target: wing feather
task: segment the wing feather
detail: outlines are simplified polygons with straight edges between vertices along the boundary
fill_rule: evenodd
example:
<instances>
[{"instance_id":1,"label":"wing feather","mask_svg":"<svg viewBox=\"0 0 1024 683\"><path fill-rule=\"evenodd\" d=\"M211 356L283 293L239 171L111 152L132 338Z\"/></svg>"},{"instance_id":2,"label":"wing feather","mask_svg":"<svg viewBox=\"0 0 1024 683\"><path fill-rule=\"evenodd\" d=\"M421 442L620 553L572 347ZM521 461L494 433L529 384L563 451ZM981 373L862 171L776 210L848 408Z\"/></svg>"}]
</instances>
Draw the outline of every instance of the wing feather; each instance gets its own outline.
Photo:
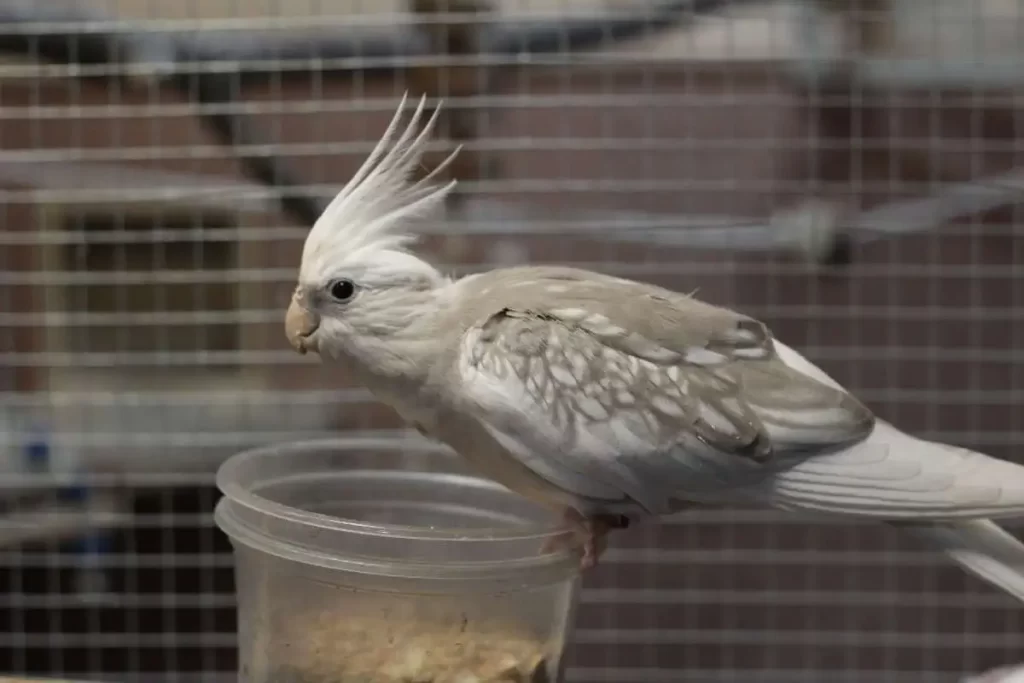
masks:
<instances>
[{"instance_id":1,"label":"wing feather","mask_svg":"<svg viewBox=\"0 0 1024 683\"><path fill-rule=\"evenodd\" d=\"M649 318L643 323L590 304L553 307L504 307L485 316L463 336L457 363L460 399L474 404L472 412L499 443L534 471L561 488L585 498L638 503L650 512L664 512L672 498L754 483L769 474L758 462L776 456L810 455L840 449L867 437L875 423L872 413L844 391L819 382L787 366L776 356L770 331L759 322L718 309L697 310L714 324L692 329L681 323L674 342L666 329L652 330ZM679 302L666 299L665 305L675 308ZM663 310L662 321L673 320Z\"/></svg>"}]
</instances>

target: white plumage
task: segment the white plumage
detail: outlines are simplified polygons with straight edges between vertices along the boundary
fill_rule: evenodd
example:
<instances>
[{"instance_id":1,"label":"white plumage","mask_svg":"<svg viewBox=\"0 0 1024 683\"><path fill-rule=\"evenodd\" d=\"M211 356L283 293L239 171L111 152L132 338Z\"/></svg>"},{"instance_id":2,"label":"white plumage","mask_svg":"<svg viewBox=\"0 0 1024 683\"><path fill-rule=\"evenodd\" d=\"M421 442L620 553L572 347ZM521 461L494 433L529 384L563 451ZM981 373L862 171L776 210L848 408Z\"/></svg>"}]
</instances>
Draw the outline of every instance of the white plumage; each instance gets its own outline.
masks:
<instances>
[{"instance_id":1,"label":"white plumage","mask_svg":"<svg viewBox=\"0 0 1024 683\"><path fill-rule=\"evenodd\" d=\"M595 562L605 532L634 520L671 513L694 504L758 504L782 509L869 519L893 524L938 547L968 570L1024 601L1024 546L990 520L1024 515L1024 467L959 448L917 439L877 418L852 395L754 319L663 288L572 268L526 267L498 269L459 279L448 278L408 250L414 234L409 221L439 206L452 186L408 179L421 157L437 114L420 127L423 102L394 144L401 108L375 151L316 224L305 244L296 290L286 321L287 337L298 351L312 350L344 367L421 431L451 445L484 473L538 502L563 511L584 538L584 566Z\"/></svg>"},{"instance_id":2,"label":"white plumage","mask_svg":"<svg viewBox=\"0 0 1024 683\"><path fill-rule=\"evenodd\" d=\"M968 677L962 683L1024 683L1024 665L1016 665L1018 666L1003 667L991 670L984 673Z\"/></svg>"}]
</instances>

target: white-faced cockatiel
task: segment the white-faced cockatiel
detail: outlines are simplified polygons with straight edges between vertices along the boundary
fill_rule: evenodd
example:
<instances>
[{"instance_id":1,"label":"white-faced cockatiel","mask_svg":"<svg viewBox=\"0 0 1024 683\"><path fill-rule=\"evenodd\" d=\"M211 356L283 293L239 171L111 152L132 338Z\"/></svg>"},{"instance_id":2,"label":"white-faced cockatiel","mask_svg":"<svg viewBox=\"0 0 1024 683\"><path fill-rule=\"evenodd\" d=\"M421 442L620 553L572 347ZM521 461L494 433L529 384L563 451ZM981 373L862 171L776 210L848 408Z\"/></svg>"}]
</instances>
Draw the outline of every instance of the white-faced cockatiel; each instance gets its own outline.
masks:
<instances>
[{"instance_id":1,"label":"white-faced cockatiel","mask_svg":"<svg viewBox=\"0 0 1024 683\"><path fill-rule=\"evenodd\" d=\"M696 505L754 505L891 523L932 543L971 572L1024 600L1024 545L989 520L1024 515L1024 467L961 448L917 439L876 418L861 402L754 319L656 286L567 267L509 267L458 278L448 277L410 251L415 221L437 210L454 183L438 184L433 173L412 180L438 112L423 123L423 101L400 134L401 106L374 151L318 219L304 243L297 285L286 318L287 339L298 352L315 351L324 361L338 364L423 433L449 445L485 475L563 514L582 544L582 567L595 564L608 530Z\"/></svg>"}]
</instances>

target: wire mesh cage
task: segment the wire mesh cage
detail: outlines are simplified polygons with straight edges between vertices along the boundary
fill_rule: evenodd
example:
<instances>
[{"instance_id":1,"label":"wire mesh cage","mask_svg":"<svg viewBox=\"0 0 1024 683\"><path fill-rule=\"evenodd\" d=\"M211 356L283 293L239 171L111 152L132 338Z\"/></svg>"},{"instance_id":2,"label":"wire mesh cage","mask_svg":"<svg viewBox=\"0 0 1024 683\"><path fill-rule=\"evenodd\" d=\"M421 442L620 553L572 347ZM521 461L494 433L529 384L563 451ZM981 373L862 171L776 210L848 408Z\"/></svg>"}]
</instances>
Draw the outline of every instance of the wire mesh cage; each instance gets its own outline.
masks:
<instances>
[{"instance_id":1,"label":"wire mesh cage","mask_svg":"<svg viewBox=\"0 0 1024 683\"><path fill-rule=\"evenodd\" d=\"M343 376L289 352L281 328L305 233L327 199L346 181L379 137L403 91L446 103L437 155L461 143L457 191L443 219L426 225L421 250L453 273L524 262L576 265L661 284L757 316L901 429L1012 459L1024 436L1024 245L1018 220L1022 5L1012 0L709 1L597 0L106 0L98 3L0 1L0 437L0 672L107 681L227 681L235 678L235 615L230 546L212 524L213 473L226 456L248 446L317 435L405 429L396 418ZM1021 659L1021 615L1014 603L887 528L744 510L695 511L620 534L584 589L567 678L579 682L943 682Z\"/></svg>"}]
</instances>

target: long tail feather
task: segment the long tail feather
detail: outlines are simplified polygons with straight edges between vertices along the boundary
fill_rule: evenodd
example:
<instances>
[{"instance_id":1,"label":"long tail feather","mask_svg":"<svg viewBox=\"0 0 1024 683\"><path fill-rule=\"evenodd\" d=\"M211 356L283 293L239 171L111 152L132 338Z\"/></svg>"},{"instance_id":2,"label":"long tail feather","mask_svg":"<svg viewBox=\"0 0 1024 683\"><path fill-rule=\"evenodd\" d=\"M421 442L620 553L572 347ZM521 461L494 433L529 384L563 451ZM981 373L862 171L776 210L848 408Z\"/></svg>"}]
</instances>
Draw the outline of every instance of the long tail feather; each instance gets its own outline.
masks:
<instances>
[{"instance_id":1,"label":"long tail feather","mask_svg":"<svg viewBox=\"0 0 1024 683\"><path fill-rule=\"evenodd\" d=\"M939 549L970 573L1010 594L1018 600L1024 603L1024 543L991 521L983 519L939 524L898 524L899 528Z\"/></svg>"}]
</instances>

